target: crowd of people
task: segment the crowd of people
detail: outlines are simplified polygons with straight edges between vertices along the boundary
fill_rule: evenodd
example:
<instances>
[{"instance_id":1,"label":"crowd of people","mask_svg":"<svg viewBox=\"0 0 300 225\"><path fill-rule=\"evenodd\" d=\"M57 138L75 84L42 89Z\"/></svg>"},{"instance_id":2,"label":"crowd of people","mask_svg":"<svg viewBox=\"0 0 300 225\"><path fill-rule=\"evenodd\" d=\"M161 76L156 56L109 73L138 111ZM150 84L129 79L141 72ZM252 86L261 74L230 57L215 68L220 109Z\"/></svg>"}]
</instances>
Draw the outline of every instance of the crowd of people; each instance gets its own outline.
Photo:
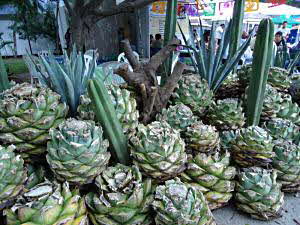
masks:
<instances>
[{"instance_id":1,"label":"crowd of people","mask_svg":"<svg viewBox=\"0 0 300 225\"><path fill-rule=\"evenodd\" d=\"M287 21L284 21L281 25L276 31L274 41L274 52L280 51L286 49L291 52L296 50L300 50L300 42L292 45L288 43L288 40L290 35L290 31ZM150 42L151 56L157 53L163 46L162 34L157 34L154 36L150 34ZM250 63L252 60L252 56L255 44L256 36L255 34L250 43L250 45L244 54L239 64ZM220 44L225 31L225 24L221 24L221 25L217 27L215 31L216 47L217 49ZM211 32L210 30L205 30L203 35L204 37L204 43L207 48L209 47ZM242 34L240 43L241 45L248 39L249 35L245 30ZM195 29L193 33L195 42L201 42L200 38L196 29ZM225 55L224 60L226 60L228 56L229 49L227 49L227 53Z\"/></svg>"}]
</instances>

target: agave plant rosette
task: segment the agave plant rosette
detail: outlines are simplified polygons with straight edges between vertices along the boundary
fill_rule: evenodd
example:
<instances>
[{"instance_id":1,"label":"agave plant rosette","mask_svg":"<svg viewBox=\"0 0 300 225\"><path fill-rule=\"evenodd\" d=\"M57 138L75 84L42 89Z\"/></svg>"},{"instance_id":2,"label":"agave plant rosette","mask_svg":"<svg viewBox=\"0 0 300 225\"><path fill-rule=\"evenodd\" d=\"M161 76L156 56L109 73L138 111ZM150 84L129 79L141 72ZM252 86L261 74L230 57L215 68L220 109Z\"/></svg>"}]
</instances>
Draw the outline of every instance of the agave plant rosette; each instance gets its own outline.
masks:
<instances>
[{"instance_id":1,"label":"agave plant rosette","mask_svg":"<svg viewBox=\"0 0 300 225\"><path fill-rule=\"evenodd\" d=\"M184 134L185 138L185 142L190 151L191 150L192 150L196 152L200 152L209 153L213 152L219 148L220 141L219 134L215 127L208 125L203 124L200 120L187 128L187 130Z\"/></svg>"},{"instance_id":2,"label":"agave plant rosette","mask_svg":"<svg viewBox=\"0 0 300 225\"><path fill-rule=\"evenodd\" d=\"M236 174L236 168L231 166L230 165L230 153L226 152L223 154L217 151L217 153L210 155L202 153L196 154L195 156L189 155L187 166L187 168L181 176L182 180L190 184L202 192L208 202L210 209L216 209L222 207L227 204L232 197L235 185L234 179Z\"/></svg>"},{"instance_id":3,"label":"agave plant rosette","mask_svg":"<svg viewBox=\"0 0 300 225\"><path fill-rule=\"evenodd\" d=\"M273 168L277 171L278 176L277 180L282 186L282 191L287 192L295 192L300 191L300 146L292 143L291 141L284 141L280 140L275 142L274 148L275 156L272 163Z\"/></svg>"},{"instance_id":4,"label":"agave plant rosette","mask_svg":"<svg viewBox=\"0 0 300 225\"><path fill-rule=\"evenodd\" d=\"M281 185L276 181L277 175L276 171L272 171L263 169L258 167L250 167L252 168L243 169L238 175L238 180L236 190L236 205L238 209L246 213L250 214L250 216L256 219L263 220L270 220L281 216L281 211L284 201L284 196L280 189L281 189Z\"/></svg>"},{"instance_id":5,"label":"agave plant rosette","mask_svg":"<svg viewBox=\"0 0 300 225\"><path fill-rule=\"evenodd\" d=\"M274 156L273 148L274 146L273 139L267 131L257 126L252 126L238 130L237 130L235 139L232 142L232 152L234 161L240 166L243 167L259 166L266 167L270 166L272 159Z\"/></svg>"},{"instance_id":6,"label":"agave plant rosette","mask_svg":"<svg viewBox=\"0 0 300 225\"><path fill-rule=\"evenodd\" d=\"M178 89L177 87L176 92L174 95L174 100L175 104L183 104L187 106L192 110L195 115L199 115L202 116L213 101L213 93L209 88L207 82L199 77L198 75L194 74L185 74L181 79L178 84Z\"/></svg>"},{"instance_id":7,"label":"agave plant rosette","mask_svg":"<svg viewBox=\"0 0 300 225\"><path fill-rule=\"evenodd\" d=\"M241 102L237 99L222 99L224 100L219 100L214 104L212 104L208 112L208 120L211 125L215 126L221 130L235 130L243 127L245 123L246 120L244 114L242 106L242 102Z\"/></svg>"},{"instance_id":8,"label":"agave plant rosette","mask_svg":"<svg viewBox=\"0 0 300 225\"><path fill-rule=\"evenodd\" d=\"M24 166L24 162L20 155L15 155L14 151L15 147L14 146L2 147L0 144L0 210L5 207L6 202L10 200L14 200L24 189L25 182L27 179L27 172Z\"/></svg>"},{"instance_id":9,"label":"agave plant rosette","mask_svg":"<svg viewBox=\"0 0 300 225\"><path fill-rule=\"evenodd\" d=\"M172 178L181 173L185 168L185 164L187 160L187 156L185 152L185 142L181 139L180 134L177 130L172 128L167 122L153 122L147 126L141 125L138 126L138 130L135 136L131 138L131 153L133 160L134 164L138 166L144 174L158 180L158 182Z\"/></svg>"},{"instance_id":10,"label":"agave plant rosette","mask_svg":"<svg viewBox=\"0 0 300 225\"><path fill-rule=\"evenodd\" d=\"M155 221L157 225L168 225L172 224L191 225L216 225L212 214L202 193L190 185L182 183L178 178L166 181L164 185L157 186L154 199L152 205L156 213Z\"/></svg>"},{"instance_id":11,"label":"agave plant rosette","mask_svg":"<svg viewBox=\"0 0 300 225\"><path fill-rule=\"evenodd\" d=\"M107 90L113 105L116 111L117 116L122 126L124 133L130 138L134 134L138 124L139 113L137 109L137 104L135 99L129 91L116 85L106 85ZM80 98L80 104L77 110L79 114L79 118L85 120L93 120L93 121L97 120L96 115L93 108L92 102L88 95L81 95Z\"/></svg>"},{"instance_id":12,"label":"agave plant rosette","mask_svg":"<svg viewBox=\"0 0 300 225\"><path fill-rule=\"evenodd\" d=\"M118 163L116 166L107 168L101 175L96 178L96 186L97 184L99 194L90 192L86 197L86 201L89 208L90 209L89 216L94 225L129 225L133 224L146 225L150 225L152 222L150 211L150 206L153 199L153 187L151 183L151 179L146 179L142 180L142 175L136 166L129 167Z\"/></svg>"},{"instance_id":13,"label":"agave plant rosette","mask_svg":"<svg viewBox=\"0 0 300 225\"><path fill-rule=\"evenodd\" d=\"M109 145L108 140L103 138L103 132L101 127L95 126L94 122L81 121L71 118L60 124L58 128L50 130L51 140L48 144L47 151L48 149L47 160L51 169L60 181L67 181L73 184L83 184L92 182L94 178L102 172L106 167L110 158L110 154L107 150Z\"/></svg>"},{"instance_id":14,"label":"agave plant rosette","mask_svg":"<svg viewBox=\"0 0 300 225\"><path fill-rule=\"evenodd\" d=\"M12 144L16 146L16 152L19 152L23 158L27 159L30 157L38 157L46 151L46 143L50 138L48 129L57 127L64 119L69 108L64 103L60 103L60 96L48 88L45 88L38 85L37 86L26 83L21 84L18 84L3 92L3 97L0 101L0 141L7 145Z\"/></svg>"},{"instance_id":15,"label":"agave plant rosette","mask_svg":"<svg viewBox=\"0 0 300 225\"><path fill-rule=\"evenodd\" d=\"M181 103L179 104L174 105L176 106L171 106L167 109L163 109L162 113L157 116L157 120L160 121L165 121L169 123L172 128L177 129L180 131L185 131L189 126L195 122L196 122L196 118L193 114L192 110L187 106Z\"/></svg>"},{"instance_id":16,"label":"agave plant rosette","mask_svg":"<svg viewBox=\"0 0 300 225\"><path fill-rule=\"evenodd\" d=\"M35 186L19 197L14 206L10 209L4 210L7 218L7 225L23 225L27 224L42 225L66 224L75 225L89 225L84 199L79 194L79 190L77 189L71 191L67 182L62 184L52 183L47 180L46 181Z\"/></svg>"}]
</instances>

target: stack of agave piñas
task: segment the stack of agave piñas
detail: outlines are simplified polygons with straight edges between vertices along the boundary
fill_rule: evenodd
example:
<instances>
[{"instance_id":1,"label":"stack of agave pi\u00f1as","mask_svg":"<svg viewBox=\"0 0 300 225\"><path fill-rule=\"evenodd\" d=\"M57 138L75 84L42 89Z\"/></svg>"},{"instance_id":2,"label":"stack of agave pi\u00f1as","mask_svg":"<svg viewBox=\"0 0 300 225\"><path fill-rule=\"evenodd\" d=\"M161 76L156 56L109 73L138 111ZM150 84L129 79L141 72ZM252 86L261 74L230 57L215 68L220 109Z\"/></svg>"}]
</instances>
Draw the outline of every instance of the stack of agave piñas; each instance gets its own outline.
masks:
<instances>
[{"instance_id":1,"label":"stack of agave pi\u00f1as","mask_svg":"<svg viewBox=\"0 0 300 225\"><path fill-rule=\"evenodd\" d=\"M263 106L261 122L258 126L246 127L246 107L247 95L230 96L230 88L236 89L235 85L224 84L229 90L218 99L210 89L206 81L202 80L198 74L185 74L179 82L168 106L149 124L140 124L136 100L129 90L116 85L107 85L108 94L127 140L132 163L128 165L119 164L110 150L113 144L106 133L105 126L97 119L92 97L86 92L80 97L77 115L70 116L67 103L49 87L24 83L15 85L1 94L0 102L0 207L5 223L9 225L33 224L40 225L68 224L73 225L114 225L149 224L167 225L171 224L208 225L216 224L210 211L225 206L232 198L236 202L237 208L250 214L253 218L267 220L278 217L283 203L283 192L296 192L300 190L299 106L288 93L291 83L283 69L271 68ZM239 70L239 80L246 89L250 67Z\"/></svg>"}]
</instances>

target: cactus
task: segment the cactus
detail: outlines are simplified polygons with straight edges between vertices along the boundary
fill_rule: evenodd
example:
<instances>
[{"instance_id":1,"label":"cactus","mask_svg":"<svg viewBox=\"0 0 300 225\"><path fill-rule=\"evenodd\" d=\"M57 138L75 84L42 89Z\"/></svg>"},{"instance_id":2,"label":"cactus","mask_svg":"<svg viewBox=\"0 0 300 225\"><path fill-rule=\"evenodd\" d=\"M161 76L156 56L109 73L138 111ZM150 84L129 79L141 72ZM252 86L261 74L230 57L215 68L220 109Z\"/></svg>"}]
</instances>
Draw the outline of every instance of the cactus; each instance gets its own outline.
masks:
<instances>
[{"instance_id":1,"label":"cactus","mask_svg":"<svg viewBox=\"0 0 300 225\"><path fill-rule=\"evenodd\" d=\"M242 33L243 25L244 14L245 2L247 0L237 0L239 1L235 1L235 2L232 19L231 41L230 43L229 54L232 58L237 51L240 45L240 41Z\"/></svg>"},{"instance_id":2,"label":"cactus","mask_svg":"<svg viewBox=\"0 0 300 225\"><path fill-rule=\"evenodd\" d=\"M0 56L0 93L9 88L10 87L9 83L8 76L5 66L4 62L1 55Z\"/></svg>"},{"instance_id":3,"label":"cactus","mask_svg":"<svg viewBox=\"0 0 300 225\"><path fill-rule=\"evenodd\" d=\"M274 25L271 19L263 19L260 23L257 33L257 36L253 56L252 71L252 75L250 79L250 85L248 89L248 98L247 102L248 106L247 125L250 126L257 126L259 123L262 110L264 97L267 81L271 60L273 47L274 29Z\"/></svg>"},{"instance_id":4,"label":"cactus","mask_svg":"<svg viewBox=\"0 0 300 225\"><path fill-rule=\"evenodd\" d=\"M167 12L165 25L164 40L164 45L166 46L175 36L176 29L177 15L177 4L178 0L171 0L173 1L168 1L167 6ZM173 52L170 57L166 61L164 64L165 70L168 73L162 73L162 77L161 80L162 84L164 84L167 78L171 73L172 68L172 64Z\"/></svg>"},{"instance_id":5,"label":"cactus","mask_svg":"<svg viewBox=\"0 0 300 225\"><path fill-rule=\"evenodd\" d=\"M101 124L104 129L105 136L109 139L111 146L112 155L116 157L120 163L127 165L129 164L129 154L127 148L127 140L125 136L121 125L117 117L116 112L112 103L111 99L105 86L103 82L100 79L96 78L88 81L88 92L93 104L95 113L98 120Z\"/></svg>"}]
</instances>

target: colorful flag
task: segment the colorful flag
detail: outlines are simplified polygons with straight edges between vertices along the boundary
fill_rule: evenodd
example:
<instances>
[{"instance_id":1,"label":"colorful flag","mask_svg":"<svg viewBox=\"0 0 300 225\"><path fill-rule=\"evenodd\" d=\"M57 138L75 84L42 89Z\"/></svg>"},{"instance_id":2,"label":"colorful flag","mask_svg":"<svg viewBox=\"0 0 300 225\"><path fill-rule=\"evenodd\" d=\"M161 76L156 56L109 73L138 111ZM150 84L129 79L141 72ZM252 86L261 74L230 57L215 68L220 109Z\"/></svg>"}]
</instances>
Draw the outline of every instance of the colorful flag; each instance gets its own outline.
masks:
<instances>
[{"instance_id":1,"label":"colorful flag","mask_svg":"<svg viewBox=\"0 0 300 225\"><path fill-rule=\"evenodd\" d=\"M163 1L165 2L154 2L152 5L152 7L151 12L153 16L162 16L166 14L167 2Z\"/></svg>"},{"instance_id":2,"label":"colorful flag","mask_svg":"<svg viewBox=\"0 0 300 225\"><path fill-rule=\"evenodd\" d=\"M287 0L267 0L267 3L271 3L272 5L268 7L273 7L278 6L282 4L286 4L287 2Z\"/></svg>"},{"instance_id":3,"label":"colorful flag","mask_svg":"<svg viewBox=\"0 0 300 225\"><path fill-rule=\"evenodd\" d=\"M259 9L259 0L246 0L245 7L245 12L249 12L258 11Z\"/></svg>"},{"instance_id":4,"label":"colorful flag","mask_svg":"<svg viewBox=\"0 0 300 225\"><path fill-rule=\"evenodd\" d=\"M216 3L208 3L204 8L204 16L213 16L215 15L216 7Z\"/></svg>"},{"instance_id":5,"label":"colorful flag","mask_svg":"<svg viewBox=\"0 0 300 225\"><path fill-rule=\"evenodd\" d=\"M234 6L234 1L230 1L226 2L220 2L219 5L219 9L220 15L227 15L232 14L232 10Z\"/></svg>"}]
</instances>

